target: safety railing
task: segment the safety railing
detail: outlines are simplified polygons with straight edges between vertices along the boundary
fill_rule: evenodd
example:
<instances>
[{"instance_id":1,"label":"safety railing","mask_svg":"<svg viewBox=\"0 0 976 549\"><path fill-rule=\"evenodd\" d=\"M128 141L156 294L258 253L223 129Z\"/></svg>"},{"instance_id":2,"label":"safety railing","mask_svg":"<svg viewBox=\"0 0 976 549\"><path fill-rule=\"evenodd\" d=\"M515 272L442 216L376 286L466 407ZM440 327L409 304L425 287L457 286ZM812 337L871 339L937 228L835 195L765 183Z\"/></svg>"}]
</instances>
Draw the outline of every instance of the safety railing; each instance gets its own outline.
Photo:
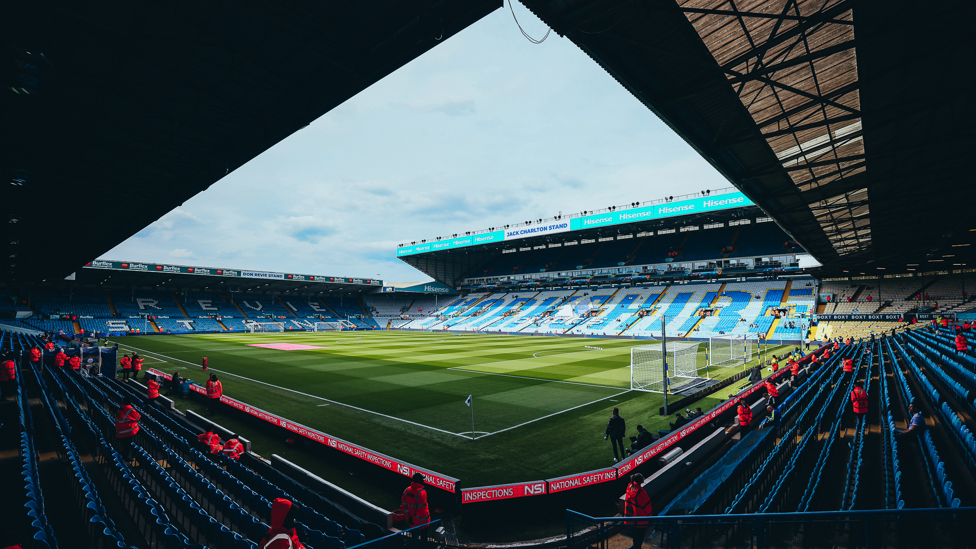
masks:
<instances>
[{"instance_id":1,"label":"safety railing","mask_svg":"<svg viewBox=\"0 0 976 549\"><path fill-rule=\"evenodd\" d=\"M798 548L813 547L858 547L867 549L889 547L965 547L971 545L971 521L976 520L976 507L949 509L880 510L858 511L654 517L593 517L567 509L566 548L571 549L591 548L602 549L620 545L615 536L643 536L644 542L661 549L720 547L728 549ZM647 525L643 532L628 524L636 521Z\"/></svg>"},{"instance_id":2,"label":"safety railing","mask_svg":"<svg viewBox=\"0 0 976 549\"><path fill-rule=\"evenodd\" d=\"M435 520L429 523L417 526L392 534L372 540L353 546L347 549L433 549L443 543L437 539L436 533L440 526L440 520Z\"/></svg>"}]
</instances>

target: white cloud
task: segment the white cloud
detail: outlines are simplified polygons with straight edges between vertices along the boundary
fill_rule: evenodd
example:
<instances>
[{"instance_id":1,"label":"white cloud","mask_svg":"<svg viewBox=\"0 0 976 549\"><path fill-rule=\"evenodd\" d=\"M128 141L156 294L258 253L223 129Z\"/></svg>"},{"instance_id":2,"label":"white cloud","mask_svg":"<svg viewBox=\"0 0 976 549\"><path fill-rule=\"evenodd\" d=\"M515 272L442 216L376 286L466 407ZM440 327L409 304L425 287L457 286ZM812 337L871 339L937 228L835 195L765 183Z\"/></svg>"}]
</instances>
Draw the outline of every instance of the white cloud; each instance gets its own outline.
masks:
<instances>
[{"instance_id":1,"label":"white cloud","mask_svg":"<svg viewBox=\"0 0 976 549\"><path fill-rule=\"evenodd\" d=\"M191 258L195 257L193 252L189 250L183 248L179 248L170 251L169 254L171 257L180 258Z\"/></svg>"}]
</instances>

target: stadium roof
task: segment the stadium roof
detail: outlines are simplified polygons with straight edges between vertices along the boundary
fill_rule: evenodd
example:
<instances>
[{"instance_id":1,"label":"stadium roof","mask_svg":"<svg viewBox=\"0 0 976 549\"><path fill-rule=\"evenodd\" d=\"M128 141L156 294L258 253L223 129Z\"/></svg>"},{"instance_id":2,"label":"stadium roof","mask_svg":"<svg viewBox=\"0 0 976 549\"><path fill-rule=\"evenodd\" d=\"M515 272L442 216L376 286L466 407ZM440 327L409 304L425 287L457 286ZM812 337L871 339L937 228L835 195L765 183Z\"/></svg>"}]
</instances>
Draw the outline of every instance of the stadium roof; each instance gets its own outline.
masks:
<instances>
[{"instance_id":1,"label":"stadium roof","mask_svg":"<svg viewBox=\"0 0 976 549\"><path fill-rule=\"evenodd\" d=\"M240 292L315 294L337 294L370 293L379 291L383 285L382 280L321 275L261 271L123 261L95 260L78 270L71 279L83 284L142 287L177 290L183 288L222 290Z\"/></svg>"},{"instance_id":2,"label":"stadium roof","mask_svg":"<svg viewBox=\"0 0 976 549\"><path fill-rule=\"evenodd\" d=\"M682 227L724 223L748 219L768 218L761 209L754 205L740 206L657 217L640 218L636 221L614 222L621 216L610 216L608 212L619 212L624 214L649 210L640 203L635 205L633 210L625 206L601 209L586 216L561 216L574 219L592 218L594 213L599 217L613 217L612 221L587 228L556 231L511 239L440 249L433 248L429 251L399 255L400 259L435 279L455 288L461 285L463 280L473 276L499 258L505 249L534 247L555 243L576 242L629 235L639 235L660 230L678 230ZM652 201L662 207L677 206L692 200L677 200L684 197L675 197L675 201L662 204ZM544 226L549 223L562 221L562 217L538 220ZM720 200L740 193L711 195L713 200ZM532 226L522 222L510 227ZM769 229L779 231L772 222ZM782 232L785 241L789 236ZM795 253L804 253L801 249Z\"/></svg>"},{"instance_id":3,"label":"stadium roof","mask_svg":"<svg viewBox=\"0 0 976 549\"><path fill-rule=\"evenodd\" d=\"M568 37L669 125L811 253L832 273L879 268L906 271L915 264L946 265L976 261L976 217L971 212L976 195L967 161L973 149L976 106L973 95L974 35L969 28L976 4L960 1L930 4L844 0L657 0L643 3L623 0L520 0L559 34Z\"/></svg>"},{"instance_id":4,"label":"stadium roof","mask_svg":"<svg viewBox=\"0 0 976 549\"><path fill-rule=\"evenodd\" d=\"M6 24L3 37L0 107L5 134L0 151L0 212L3 234L0 244L0 281L62 278L105 252L286 137L502 5L500 0L376 0L368 2L323 3L229 2L104 3L14 2L4 6Z\"/></svg>"}]
</instances>

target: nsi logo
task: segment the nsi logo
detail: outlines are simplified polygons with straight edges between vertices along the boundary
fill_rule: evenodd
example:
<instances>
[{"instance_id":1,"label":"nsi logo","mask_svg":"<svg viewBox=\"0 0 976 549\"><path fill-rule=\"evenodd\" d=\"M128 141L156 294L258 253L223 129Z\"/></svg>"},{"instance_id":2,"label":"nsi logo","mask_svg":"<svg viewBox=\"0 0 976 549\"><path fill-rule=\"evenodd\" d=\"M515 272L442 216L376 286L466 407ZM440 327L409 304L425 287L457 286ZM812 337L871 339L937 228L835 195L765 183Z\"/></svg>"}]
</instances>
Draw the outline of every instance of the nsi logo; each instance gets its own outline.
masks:
<instances>
[{"instance_id":1,"label":"nsi logo","mask_svg":"<svg viewBox=\"0 0 976 549\"><path fill-rule=\"evenodd\" d=\"M529 495L543 494L545 491L545 487L544 483L535 483L537 484L528 485L524 487L524 494Z\"/></svg>"},{"instance_id":2,"label":"nsi logo","mask_svg":"<svg viewBox=\"0 0 976 549\"><path fill-rule=\"evenodd\" d=\"M397 464L397 470L399 474L406 476L411 476L411 472L409 467L399 464Z\"/></svg>"}]
</instances>

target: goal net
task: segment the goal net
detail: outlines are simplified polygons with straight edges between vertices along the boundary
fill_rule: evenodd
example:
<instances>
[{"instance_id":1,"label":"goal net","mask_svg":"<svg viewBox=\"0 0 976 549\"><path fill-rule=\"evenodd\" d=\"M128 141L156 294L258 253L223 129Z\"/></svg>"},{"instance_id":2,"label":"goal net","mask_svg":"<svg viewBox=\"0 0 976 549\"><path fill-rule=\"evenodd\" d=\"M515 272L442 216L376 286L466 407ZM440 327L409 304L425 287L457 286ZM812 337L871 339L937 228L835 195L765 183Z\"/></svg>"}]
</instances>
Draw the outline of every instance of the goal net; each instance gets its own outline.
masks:
<instances>
[{"instance_id":1,"label":"goal net","mask_svg":"<svg viewBox=\"0 0 976 549\"><path fill-rule=\"evenodd\" d=\"M699 342L667 342L666 355L661 345L657 345L633 347L631 351L631 389L654 392L669 392L698 378L698 356ZM667 358L667 381L664 376L664 358Z\"/></svg>"},{"instance_id":2,"label":"goal net","mask_svg":"<svg viewBox=\"0 0 976 549\"><path fill-rule=\"evenodd\" d=\"M342 329L342 324L337 321L333 322L316 322L314 325L314 332L331 331L337 331Z\"/></svg>"},{"instance_id":3,"label":"goal net","mask_svg":"<svg viewBox=\"0 0 976 549\"><path fill-rule=\"evenodd\" d=\"M279 332L284 332L284 326L277 322L265 322L253 321L246 324L250 333Z\"/></svg>"},{"instance_id":4,"label":"goal net","mask_svg":"<svg viewBox=\"0 0 976 549\"><path fill-rule=\"evenodd\" d=\"M724 337L718 336L709 337L709 366L722 366L727 367L746 364L751 360L755 341L749 338L742 336L728 336Z\"/></svg>"}]
</instances>

